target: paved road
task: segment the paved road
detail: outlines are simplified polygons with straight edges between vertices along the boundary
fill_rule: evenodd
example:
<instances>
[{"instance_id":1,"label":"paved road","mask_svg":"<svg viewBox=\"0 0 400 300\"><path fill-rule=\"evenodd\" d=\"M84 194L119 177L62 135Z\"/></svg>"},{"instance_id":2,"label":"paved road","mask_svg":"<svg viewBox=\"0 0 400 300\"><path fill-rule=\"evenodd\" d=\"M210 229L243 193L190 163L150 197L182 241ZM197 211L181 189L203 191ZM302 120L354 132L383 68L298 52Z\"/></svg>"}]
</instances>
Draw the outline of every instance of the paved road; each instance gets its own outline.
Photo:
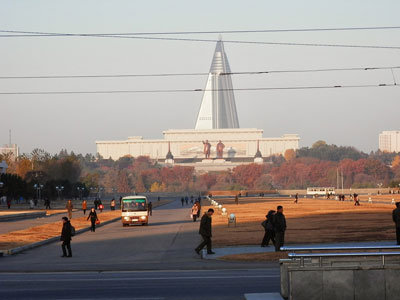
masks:
<instances>
[{"instance_id":1,"label":"paved road","mask_svg":"<svg viewBox=\"0 0 400 300\"><path fill-rule=\"evenodd\" d=\"M279 292L279 272L275 269L253 270L185 271L161 271L88 273L4 274L0 274L0 299L116 299L151 300L174 299L227 299L231 300L242 299L245 293Z\"/></svg>"},{"instance_id":2,"label":"paved road","mask_svg":"<svg viewBox=\"0 0 400 300\"><path fill-rule=\"evenodd\" d=\"M182 208L180 202L176 201L154 210L149 226L122 227L120 221L99 228L95 233L87 232L74 237L72 242L73 258L60 258L61 250L59 242L33 249L10 257L0 257L0 272L17 272L92 271L104 271L167 270L179 270L235 268L253 268L278 267L277 263L245 263L201 260L194 250L200 240L198 233L199 222L192 222L189 216L189 206Z\"/></svg>"}]
</instances>

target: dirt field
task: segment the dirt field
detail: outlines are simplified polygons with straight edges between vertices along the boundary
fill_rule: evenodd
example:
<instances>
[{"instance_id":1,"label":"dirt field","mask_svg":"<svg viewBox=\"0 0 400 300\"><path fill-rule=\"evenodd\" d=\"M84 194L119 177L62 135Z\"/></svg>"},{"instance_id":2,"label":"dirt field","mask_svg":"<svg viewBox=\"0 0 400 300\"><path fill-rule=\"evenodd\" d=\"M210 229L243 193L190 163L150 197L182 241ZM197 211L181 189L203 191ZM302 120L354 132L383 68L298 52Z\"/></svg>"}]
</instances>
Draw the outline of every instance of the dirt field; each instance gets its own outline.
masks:
<instances>
[{"instance_id":1,"label":"dirt field","mask_svg":"<svg viewBox=\"0 0 400 300\"><path fill-rule=\"evenodd\" d=\"M287 198L239 198L239 205L234 204L234 199L217 200L227 209L228 215L233 212L237 218L237 227L227 227L228 221L227 216L222 216L221 212L217 210L213 217L213 245L218 246L249 245L260 245L264 232L261 223L270 209L276 210L277 205L282 205L287 221L286 244L364 241L395 240L395 231L391 216L394 205L378 203L361 203L361 206L355 206L351 201L341 202L333 200L322 200L300 198L298 204L293 204L293 199ZM396 200L400 199L398 195Z\"/></svg>"},{"instance_id":2,"label":"dirt field","mask_svg":"<svg viewBox=\"0 0 400 300\"><path fill-rule=\"evenodd\" d=\"M5 250L14 248L33 243L60 235L62 227L62 223L61 220L59 222L51 223L39 226L29 228L0 235L0 250ZM86 216L82 216L82 212L78 213L74 213L70 223L75 227L76 231L77 230L91 226L90 225L90 221L87 221L88 211ZM121 210L117 210L115 211L103 211L101 214L98 210L97 212L98 217L101 223L121 216ZM170 202L170 200L160 200L162 201L153 203L153 208ZM2 226L7 226L6 223L2 223ZM74 217L78 215L81 217Z\"/></svg>"}]
</instances>

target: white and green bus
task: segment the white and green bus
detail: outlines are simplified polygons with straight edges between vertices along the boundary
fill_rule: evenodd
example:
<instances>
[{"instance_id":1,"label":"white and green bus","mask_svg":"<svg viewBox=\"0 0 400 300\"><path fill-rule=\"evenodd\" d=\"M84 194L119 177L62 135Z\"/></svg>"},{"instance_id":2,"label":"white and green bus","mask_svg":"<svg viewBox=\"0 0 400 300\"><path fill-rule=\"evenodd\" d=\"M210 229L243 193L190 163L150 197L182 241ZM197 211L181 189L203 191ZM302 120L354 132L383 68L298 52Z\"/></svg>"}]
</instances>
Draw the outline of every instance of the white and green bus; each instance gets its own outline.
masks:
<instances>
[{"instance_id":1,"label":"white and green bus","mask_svg":"<svg viewBox=\"0 0 400 300\"><path fill-rule=\"evenodd\" d=\"M122 199L121 206L121 210L122 222L123 226L127 226L137 224L148 225L149 214L148 211L148 202L146 196L128 196L123 198Z\"/></svg>"}]
</instances>

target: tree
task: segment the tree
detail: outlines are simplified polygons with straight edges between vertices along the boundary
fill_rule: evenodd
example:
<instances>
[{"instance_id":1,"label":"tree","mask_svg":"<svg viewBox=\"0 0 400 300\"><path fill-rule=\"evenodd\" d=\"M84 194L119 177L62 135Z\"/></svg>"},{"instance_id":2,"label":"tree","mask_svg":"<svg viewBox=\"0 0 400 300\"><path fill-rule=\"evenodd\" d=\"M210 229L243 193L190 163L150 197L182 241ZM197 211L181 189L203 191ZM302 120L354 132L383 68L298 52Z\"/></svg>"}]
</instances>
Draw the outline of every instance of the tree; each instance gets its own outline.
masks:
<instances>
[{"instance_id":1,"label":"tree","mask_svg":"<svg viewBox=\"0 0 400 300\"><path fill-rule=\"evenodd\" d=\"M294 149L287 149L284 154L284 157L286 161L290 161L296 157L296 153Z\"/></svg>"},{"instance_id":2,"label":"tree","mask_svg":"<svg viewBox=\"0 0 400 300\"><path fill-rule=\"evenodd\" d=\"M395 168L400 166L400 155L396 155L392 161L391 166L392 164L392 168Z\"/></svg>"}]
</instances>

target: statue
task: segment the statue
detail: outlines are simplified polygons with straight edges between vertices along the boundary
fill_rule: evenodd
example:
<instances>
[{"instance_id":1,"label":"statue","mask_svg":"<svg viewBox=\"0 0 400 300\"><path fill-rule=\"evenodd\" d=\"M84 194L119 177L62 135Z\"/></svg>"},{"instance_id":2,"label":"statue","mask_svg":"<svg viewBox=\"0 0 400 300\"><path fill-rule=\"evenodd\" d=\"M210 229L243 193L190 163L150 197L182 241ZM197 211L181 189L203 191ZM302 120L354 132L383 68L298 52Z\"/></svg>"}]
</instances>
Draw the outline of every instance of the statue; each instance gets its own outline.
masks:
<instances>
[{"instance_id":1,"label":"statue","mask_svg":"<svg viewBox=\"0 0 400 300\"><path fill-rule=\"evenodd\" d=\"M204 148L203 153L205 154L205 158L207 159L210 158L211 145L208 141L208 140L204 141L203 142Z\"/></svg>"},{"instance_id":2,"label":"statue","mask_svg":"<svg viewBox=\"0 0 400 300\"><path fill-rule=\"evenodd\" d=\"M221 141L220 139L216 147L217 157L218 159L222 159L223 157L223 151L225 147L225 146Z\"/></svg>"}]
</instances>

